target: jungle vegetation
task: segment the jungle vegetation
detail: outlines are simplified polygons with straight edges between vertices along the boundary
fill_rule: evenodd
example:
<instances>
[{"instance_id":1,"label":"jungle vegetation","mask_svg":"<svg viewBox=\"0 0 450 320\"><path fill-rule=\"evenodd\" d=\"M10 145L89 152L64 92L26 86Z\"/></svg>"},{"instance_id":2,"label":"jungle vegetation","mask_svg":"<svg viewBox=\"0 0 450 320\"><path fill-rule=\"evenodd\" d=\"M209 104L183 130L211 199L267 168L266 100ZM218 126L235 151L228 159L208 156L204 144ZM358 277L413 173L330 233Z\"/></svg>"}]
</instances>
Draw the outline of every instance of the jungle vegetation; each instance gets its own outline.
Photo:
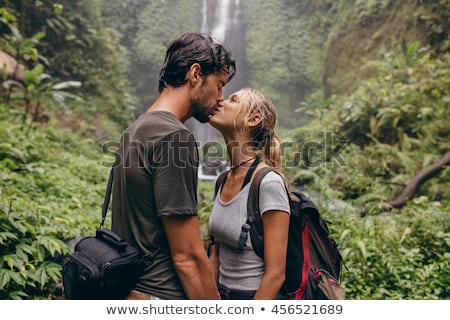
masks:
<instances>
[{"instance_id":1,"label":"jungle vegetation","mask_svg":"<svg viewBox=\"0 0 450 320\"><path fill-rule=\"evenodd\" d=\"M450 142L449 135L450 73L449 2L444 0L271 0L265 1L243 0L249 85L262 91L274 101L280 116L279 131L284 142L283 155L285 173L292 188L302 190L315 200L325 218L332 221L331 234L339 244L345 264L341 280L346 289L348 299L448 299L450 284ZM0 5L0 50L3 56L0 76L0 299L61 299L61 260L71 249L71 240L93 233L100 220L101 205L115 144L123 129L157 96L157 77L167 44L184 31L199 31L201 1L158 0L152 1L108 0L1 0ZM200 182L200 217L204 230L211 208L212 182Z\"/></svg>"}]
</instances>

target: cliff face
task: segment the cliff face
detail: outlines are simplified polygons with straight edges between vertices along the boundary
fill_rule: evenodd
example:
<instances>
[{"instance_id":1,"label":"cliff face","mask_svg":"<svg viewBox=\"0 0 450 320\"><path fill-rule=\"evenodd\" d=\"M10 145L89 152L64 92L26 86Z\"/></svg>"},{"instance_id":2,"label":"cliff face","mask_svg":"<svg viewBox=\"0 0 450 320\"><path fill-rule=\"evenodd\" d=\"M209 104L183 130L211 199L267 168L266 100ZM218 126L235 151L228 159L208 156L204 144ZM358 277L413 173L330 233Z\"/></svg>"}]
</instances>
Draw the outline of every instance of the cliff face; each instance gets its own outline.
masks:
<instances>
[{"instance_id":1,"label":"cliff face","mask_svg":"<svg viewBox=\"0 0 450 320\"><path fill-rule=\"evenodd\" d=\"M293 0L270 0L263 2L255 0L242 1L246 39L245 46L250 85L259 89L272 98L279 111L281 123L287 126L296 126L302 116L297 110L305 100L310 101L322 96L351 94L362 80L370 76L370 69L365 67L368 61L378 59L386 52L396 52L401 55L401 43L404 38L408 44L419 41L422 46L430 45L437 54L450 48L448 34L450 29L449 20L450 2L446 0Z\"/></svg>"},{"instance_id":2,"label":"cliff face","mask_svg":"<svg viewBox=\"0 0 450 320\"><path fill-rule=\"evenodd\" d=\"M446 1L430 1L410 0L408 1L368 1L361 4L357 1L340 1L339 9L333 13L334 24L328 36L324 61L323 84L325 96L347 94L351 93L358 85L360 81L370 75L370 69L364 67L368 61L378 59L387 51L397 52L401 55L401 42L404 37L408 43L419 41L422 46L431 46L436 54L450 50L448 33L450 29L449 19L450 3Z\"/></svg>"}]
</instances>

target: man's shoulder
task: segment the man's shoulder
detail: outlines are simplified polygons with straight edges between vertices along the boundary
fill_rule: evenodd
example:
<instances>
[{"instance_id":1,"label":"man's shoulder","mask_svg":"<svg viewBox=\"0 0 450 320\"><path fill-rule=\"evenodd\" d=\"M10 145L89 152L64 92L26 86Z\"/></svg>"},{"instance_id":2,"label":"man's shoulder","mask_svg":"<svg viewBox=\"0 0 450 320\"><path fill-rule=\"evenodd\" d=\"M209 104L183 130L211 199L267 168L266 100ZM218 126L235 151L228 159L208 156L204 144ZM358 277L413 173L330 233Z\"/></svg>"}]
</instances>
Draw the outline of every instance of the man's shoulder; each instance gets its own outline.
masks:
<instances>
[{"instance_id":1,"label":"man's shoulder","mask_svg":"<svg viewBox=\"0 0 450 320\"><path fill-rule=\"evenodd\" d=\"M156 140L174 137L187 137L194 134L170 112L156 111L143 114L126 130L130 132L135 132L137 137L145 137L147 138L151 137Z\"/></svg>"},{"instance_id":2,"label":"man's shoulder","mask_svg":"<svg viewBox=\"0 0 450 320\"><path fill-rule=\"evenodd\" d=\"M147 112L141 115L136 119L135 124L137 125L146 124L150 124L156 127L167 127L186 128L184 124L173 114L167 111L155 111L151 112Z\"/></svg>"}]
</instances>

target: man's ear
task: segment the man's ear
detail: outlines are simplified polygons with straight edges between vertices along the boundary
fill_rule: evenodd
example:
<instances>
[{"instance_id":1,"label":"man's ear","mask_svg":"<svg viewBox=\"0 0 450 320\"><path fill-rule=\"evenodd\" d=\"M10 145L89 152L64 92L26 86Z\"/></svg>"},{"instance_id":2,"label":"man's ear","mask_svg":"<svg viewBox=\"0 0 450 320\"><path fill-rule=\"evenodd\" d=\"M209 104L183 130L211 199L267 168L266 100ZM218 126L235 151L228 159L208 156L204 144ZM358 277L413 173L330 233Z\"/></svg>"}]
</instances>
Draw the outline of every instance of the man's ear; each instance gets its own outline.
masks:
<instances>
[{"instance_id":1,"label":"man's ear","mask_svg":"<svg viewBox=\"0 0 450 320\"><path fill-rule=\"evenodd\" d=\"M250 128L256 127L260 125L262 121L262 118L261 114L257 113L250 115L248 119L248 124Z\"/></svg>"},{"instance_id":2,"label":"man's ear","mask_svg":"<svg viewBox=\"0 0 450 320\"><path fill-rule=\"evenodd\" d=\"M186 80L192 84L194 86L198 84L201 81L202 77L201 70L201 66L197 63L193 63L195 64L192 64L188 71L186 75Z\"/></svg>"}]
</instances>

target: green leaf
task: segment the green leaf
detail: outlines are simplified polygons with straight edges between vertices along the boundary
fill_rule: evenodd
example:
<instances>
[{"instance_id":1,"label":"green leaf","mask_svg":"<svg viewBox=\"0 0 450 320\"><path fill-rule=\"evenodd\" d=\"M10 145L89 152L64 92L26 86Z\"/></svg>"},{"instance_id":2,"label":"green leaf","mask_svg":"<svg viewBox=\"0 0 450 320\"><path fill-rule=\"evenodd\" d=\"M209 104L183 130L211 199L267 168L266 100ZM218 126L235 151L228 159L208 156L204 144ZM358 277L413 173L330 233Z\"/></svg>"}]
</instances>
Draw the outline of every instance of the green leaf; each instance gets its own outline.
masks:
<instances>
[{"instance_id":1,"label":"green leaf","mask_svg":"<svg viewBox=\"0 0 450 320\"><path fill-rule=\"evenodd\" d=\"M0 159L7 157L9 157L13 159L19 160L24 163L28 162L27 161L27 153L13 146L12 144L3 142L5 143L0 143Z\"/></svg>"},{"instance_id":2,"label":"green leaf","mask_svg":"<svg viewBox=\"0 0 450 320\"><path fill-rule=\"evenodd\" d=\"M53 237L47 236L42 236L38 238L38 244L44 248L49 252L51 256L54 256L56 252L61 253L65 247L66 247L64 243L64 242Z\"/></svg>"},{"instance_id":3,"label":"green leaf","mask_svg":"<svg viewBox=\"0 0 450 320\"><path fill-rule=\"evenodd\" d=\"M62 267L61 265L53 262L47 261L42 265L45 268L46 272L47 275L50 280L54 282L58 282L59 281L61 277L61 273Z\"/></svg>"},{"instance_id":4,"label":"green leaf","mask_svg":"<svg viewBox=\"0 0 450 320\"><path fill-rule=\"evenodd\" d=\"M14 291L9 293L9 298L12 300L20 300L20 299L29 297L30 296L26 293L22 291Z\"/></svg>"},{"instance_id":5,"label":"green leaf","mask_svg":"<svg viewBox=\"0 0 450 320\"><path fill-rule=\"evenodd\" d=\"M407 53L408 57L412 57L416 54L418 47L419 49L420 43L419 41L416 41L414 42L408 47L408 51Z\"/></svg>"},{"instance_id":6,"label":"green leaf","mask_svg":"<svg viewBox=\"0 0 450 320\"><path fill-rule=\"evenodd\" d=\"M408 48L406 40L406 39L403 35L401 43L401 48L402 52L406 59L408 56Z\"/></svg>"},{"instance_id":7,"label":"green leaf","mask_svg":"<svg viewBox=\"0 0 450 320\"><path fill-rule=\"evenodd\" d=\"M23 85L21 82L14 80L7 80L2 82L2 87L7 90L10 90L15 86L22 89Z\"/></svg>"},{"instance_id":8,"label":"green leaf","mask_svg":"<svg viewBox=\"0 0 450 320\"><path fill-rule=\"evenodd\" d=\"M21 243L16 246L16 250L17 254L21 256L22 259L28 261L28 255L32 257L35 249L30 245L25 243Z\"/></svg>"},{"instance_id":9,"label":"green leaf","mask_svg":"<svg viewBox=\"0 0 450 320\"><path fill-rule=\"evenodd\" d=\"M13 226L16 230L22 234L24 234L28 232L29 230L29 224L25 223L25 221L20 221L10 216L9 218L8 216L8 221L10 222L11 226Z\"/></svg>"},{"instance_id":10,"label":"green leaf","mask_svg":"<svg viewBox=\"0 0 450 320\"><path fill-rule=\"evenodd\" d=\"M25 83L27 87L32 88L36 85L40 83L39 77L43 74L44 68L43 64L39 64L36 66L31 70L25 70L24 75L24 83Z\"/></svg>"},{"instance_id":11,"label":"green leaf","mask_svg":"<svg viewBox=\"0 0 450 320\"><path fill-rule=\"evenodd\" d=\"M55 90L60 90L72 88L77 88L81 87L82 83L83 82L77 81L64 81L66 82L61 82L57 84L56 84L51 88Z\"/></svg>"},{"instance_id":12,"label":"green leaf","mask_svg":"<svg viewBox=\"0 0 450 320\"><path fill-rule=\"evenodd\" d=\"M8 265L9 269L13 269L15 265L16 259L16 255L14 254L7 254L2 257L3 261Z\"/></svg>"},{"instance_id":13,"label":"green leaf","mask_svg":"<svg viewBox=\"0 0 450 320\"><path fill-rule=\"evenodd\" d=\"M377 120L375 116L371 116L370 119L370 130L371 134L376 135L378 132L378 127Z\"/></svg>"},{"instance_id":14,"label":"green leaf","mask_svg":"<svg viewBox=\"0 0 450 320\"><path fill-rule=\"evenodd\" d=\"M5 272L7 272L10 279L17 283L19 286L23 286L25 283L25 281L21 276L19 272L17 272L10 270L5 270Z\"/></svg>"},{"instance_id":15,"label":"green leaf","mask_svg":"<svg viewBox=\"0 0 450 320\"><path fill-rule=\"evenodd\" d=\"M11 232L0 232L0 244L4 245L5 244L11 241L19 240L18 239L18 237L14 234Z\"/></svg>"},{"instance_id":16,"label":"green leaf","mask_svg":"<svg viewBox=\"0 0 450 320\"><path fill-rule=\"evenodd\" d=\"M11 25L9 25L9 27L13 35L17 40L21 41L23 40L22 36L20 32L15 26Z\"/></svg>"},{"instance_id":17,"label":"green leaf","mask_svg":"<svg viewBox=\"0 0 450 320\"><path fill-rule=\"evenodd\" d=\"M356 243L365 261L366 260L367 260L368 255L367 253L367 249L365 244L362 240L358 240L357 242L356 240Z\"/></svg>"},{"instance_id":18,"label":"green leaf","mask_svg":"<svg viewBox=\"0 0 450 320\"><path fill-rule=\"evenodd\" d=\"M412 233L412 229L408 227L406 228L405 228L404 232L403 232L399 242L401 243L405 240L408 235Z\"/></svg>"},{"instance_id":19,"label":"green leaf","mask_svg":"<svg viewBox=\"0 0 450 320\"><path fill-rule=\"evenodd\" d=\"M36 275L38 280L39 286L42 290L44 288L47 283L49 279L49 278L46 272L45 268L42 267L37 270L36 271Z\"/></svg>"},{"instance_id":20,"label":"green leaf","mask_svg":"<svg viewBox=\"0 0 450 320\"><path fill-rule=\"evenodd\" d=\"M7 271L8 270L0 269L0 290L5 290L9 284L11 279Z\"/></svg>"}]
</instances>

